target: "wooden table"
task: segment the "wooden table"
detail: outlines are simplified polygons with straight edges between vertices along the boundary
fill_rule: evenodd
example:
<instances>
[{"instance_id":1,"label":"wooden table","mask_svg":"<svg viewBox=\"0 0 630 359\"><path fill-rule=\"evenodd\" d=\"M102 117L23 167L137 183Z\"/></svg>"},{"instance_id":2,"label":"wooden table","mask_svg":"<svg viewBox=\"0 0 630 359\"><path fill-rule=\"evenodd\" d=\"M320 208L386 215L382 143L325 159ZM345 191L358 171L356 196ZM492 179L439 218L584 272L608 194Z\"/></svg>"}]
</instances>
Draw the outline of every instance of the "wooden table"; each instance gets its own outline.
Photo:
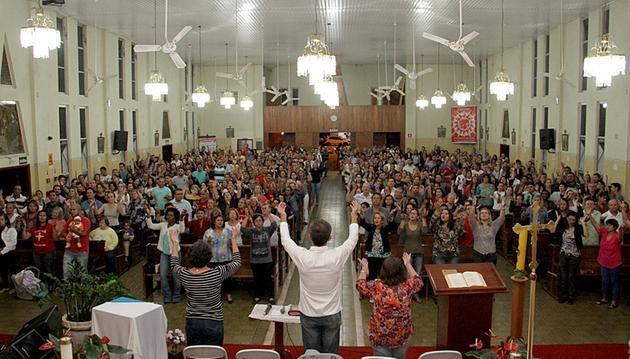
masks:
<instances>
[{"instance_id":1,"label":"wooden table","mask_svg":"<svg viewBox=\"0 0 630 359\"><path fill-rule=\"evenodd\" d=\"M447 349L460 351L462 354L470 350L469 345L474 342L476 338L484 342L484 347L489 347L490 338L483 334L488 332L492 324L492 316L493 296L497 293L508 293L507 287L492 263L463 263L461 264L429 264L425 266L432 287L438 299L437 338L437 350ZM460 273L467 271L480 272L488 287L449 288L442 271L446 269L453 269Z\"/></svg>"}]
</instances>

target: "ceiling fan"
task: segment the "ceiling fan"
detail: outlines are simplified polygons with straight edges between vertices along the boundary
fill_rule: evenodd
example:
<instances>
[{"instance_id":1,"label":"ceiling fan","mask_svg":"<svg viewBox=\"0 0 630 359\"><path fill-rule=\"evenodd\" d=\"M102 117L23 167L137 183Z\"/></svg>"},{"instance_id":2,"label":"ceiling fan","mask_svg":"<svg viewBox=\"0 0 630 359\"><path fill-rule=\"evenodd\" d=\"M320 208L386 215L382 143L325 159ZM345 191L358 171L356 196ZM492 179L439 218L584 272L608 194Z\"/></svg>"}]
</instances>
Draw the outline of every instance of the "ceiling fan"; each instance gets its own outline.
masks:
<instances>
[{"instance_id":1,"label":"ceiling fan","mask_svg":"<svg viewBox=\"0 0 630 359\"><path fill-rule=\"evenodd\" d=\"M560 45L560 57L561 65L559 73L557 75L553 75L547 72L543 73L544 77L552 78L558 81L565 82L569 86L576 89L576 85L571 82L562 76L564 76L564 33L563 10L563 0L561 0L560 3Z\"/></svg>"},{"instance_id":2,"label":"ceiling fan","mask_svg":"<svg viewBox=\"0 0 630 359\"><path fill-rule=\"evenodd\" d=\"M385 91L385 96L389 103L390 99L391 92L398 92L401 96L405 96L405 94L399 86L403 77L401 76L396 77L396 68L394 68L394 78L396 78L393 85L389 86L381 86L378 88ZM394 24L394 63L396 63L396 32L397 24ZM386 84L387 82L387 48L385 42L385 58L386 80Z\"/></svg>"},{"instance_id":3,"label":"ceiling fan","mask_svg":"<svg viewBox=\"0 0 630 359\"><path fill-rule=\"evenodd\" d=\"M247 88L246 84L244 80L245 75L248 69L252 64L247 62L246 65L239 69L238 62L238 5L238 1L236 1L235 24L235 59L235 73L216 72L217 77L223 78L235 81L239 83L242 87Z\"/></svg>"},{"instance_id":4,"label":"ceiling fan","mask_svg":"<svg viewBox=\"0 0 630 359\"><path fill-rule=\"evenodd\" d=\"M190 26L186 26L180 30L178 34L170 41L168 39L168 0L165 0L165 43L162 45L134 45L134 52L156 52L161 51L166 54L168 54L173 61L176 67L180 69L185 68L186 64L179 54L176 52L177 48L177 43L193 28Z\"/></svg>"},{"instance_id":5,"label":"ceiling fan","mask_svg":"<svg viewBox=\"0 0 630 359\"><path fill-rule=\"evenodd\" d=\"M119 75L115 74L107 76L100 76L96 73L99 71L98 66L98 57L96 51L95 52L95 70L93 70L88 67L87 70L89 73L93 83L92 84L86 91L85 93L86 97L96 86L103 84L106 81L116 77Z\"/></svg>"},{"instance_id":6,"label":"ceiling fan","mask_svg":"<svg viewBox=\"0 0 630 359\"><path fill-rule=\"evenodd\" d=\"M283 95L284 95L284 91L280 91L276 86L272 85L268 88L264 88L264 92L275 95L271 98L271 102L275 102L277 98ZM278 51L279 47L279 45L277 42L276 55L276 83L279 87L279 55Z\"/></svg>"},{"instance_id":7,"label":"ceiling fan","mask_svg":"<svg viewBox=\"0 0 630 359\"><path fill-rule=\"evenodd\" d=\"M291 101L297 101L301 98L297 97L292 97L291 76L291 63L289 55L287 56L288 60L288 65L287 63L288 71L288 86L286 90L282 94L286 96L286 99L280 104L284 106L286 105Z\"/></svg>"},{"instance_id":8,"label":"ceiling fan","mask_svg":"<svg viewBox=\"0 0 630 359\"><path fill-rule=\"evenodd\" d=\"M377 69L378 87L376 88L371 92L370 91L370 96L374 97L377 101L377 105L382 105L382 99L386 97L386 91L380 89L381 85L380 64L380 54L377 54Z\"/></svg>"},{"instance_id":9,"label":"ceiling fan","mask_svg":"<svg viewBox=\"0 0 630 359\"><path fill-rule=\"evenodd\" d=\"M439 43L448 47L452 50L459 53L467 64L471 67L476 67L472 61L465 51L465 45L480 34L474 30L465 36L463 36L462 2L462 0L459 0L459 30L460 34L458 39L454 41L450 41L441 37L425 32L423 33L423 37L432 41Z\"/></svg>"},{"instance_id":10,"label":"ceiling fan","mask_svg":"<svg viewBox=\"0 0 630 359\"><path fill-rule=\"evenodd\" d=\"M416 72L415 36L415 26L412 26L413 42L412 49L413 47L413 66L411 70L408 70L402 66L398 64L393 65L396 69L406 75L409 80L410 88L415 90L416 86L416 80L420 77L432 72L432 68L427 68L418 72Z\"/></svg>"}]
</instances>

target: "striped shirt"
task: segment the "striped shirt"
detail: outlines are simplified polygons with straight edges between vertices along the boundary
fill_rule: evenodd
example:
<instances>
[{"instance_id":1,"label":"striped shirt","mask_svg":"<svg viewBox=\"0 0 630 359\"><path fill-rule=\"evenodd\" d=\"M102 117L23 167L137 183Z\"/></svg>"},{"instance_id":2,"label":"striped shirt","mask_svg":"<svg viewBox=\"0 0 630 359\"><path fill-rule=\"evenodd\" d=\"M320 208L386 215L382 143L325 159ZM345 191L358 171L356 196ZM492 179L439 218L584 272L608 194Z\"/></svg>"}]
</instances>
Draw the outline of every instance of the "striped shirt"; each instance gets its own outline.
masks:
<instances>
[{"instance_id":1,"label":"striped shirt","mask_svg":"<svg viewBox=\"0 0 630 359\"><path fill-rule=\"evenodd\" d=\"M221 302L221 286L222 282L232 275L240 268L241 262L240 253L233 253L233 261L227 264L216 267L200 274L192 274L189 269L178 265L178 258L171 255L171 268L174 274L178 276L186 291L187 297L186 318L197 319L206 319L219 321L223 321L224 317Z\"/></svg>"}]
</instances>

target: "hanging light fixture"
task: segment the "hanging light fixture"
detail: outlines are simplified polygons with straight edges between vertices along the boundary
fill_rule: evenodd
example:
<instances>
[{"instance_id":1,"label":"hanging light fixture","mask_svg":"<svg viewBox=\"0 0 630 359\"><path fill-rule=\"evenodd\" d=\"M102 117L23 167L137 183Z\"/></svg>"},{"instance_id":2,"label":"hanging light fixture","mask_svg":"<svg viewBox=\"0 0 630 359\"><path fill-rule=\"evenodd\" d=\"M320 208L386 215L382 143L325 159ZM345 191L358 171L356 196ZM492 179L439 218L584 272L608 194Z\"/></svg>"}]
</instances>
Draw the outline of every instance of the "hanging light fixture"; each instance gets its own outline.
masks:
<instances>
[{"instance_id":1,"label":"hanging light fixture","mask_svg":"<svg viewBox=\"0 0 630 359\"><path fill-rule=\"evenodd\" d=\"M321 37L317 32L318 17L317 0L315 0L315 32L308 36L306 44L304 49L304 53L297 59L297 76L301 77L308 76L310 85L322 82L326 76L333 76L336 72L336 57L332 55L329 48Z\"/></svg>"},{"instance_id":2,"label":"hanging light fixture","mask_svg":"<svg viewBox=\"0 0 630 359\"><path fill-rule=\"evenodd\" d=\"M232 106L236 104L236 99L233 92L229 90L228 80L226 78L226 87L227 89L223 92L221 97L220 100L220 104L226 108L224 109L230 109L231 107ZM226 43L226 72L228 72L229 65L228 54L228 43Z\"/></svg>"},{"instance_id":3,"label":"hanging light fixture","mask_svg":"<svg viewBox=\"0 0 630 359\"><path fill-rule=\"evenodd\" d=\"M44 14L41 3L34 9L35 13L31 18L27 19L27 26L22 28L20 32L20 41L23 48L33 47L33 58L49 58L49 51L54 50L59 48L61 44L61 36L59 31L53 27L54 23L48 16Z\"/></svg>"},{"instance_id":4,"label":"hanging light fixture","mask_svg":"<svg viewBox=\"0 0 630 359\"><path fill-rule=\"evenodd\" d=\"M597 45L592 49L595 55L585 58L583 66L584 70L584 76L589 77L595 77L597 87L609 87L612 83L612 77L619 75L625 75L625 69L626 63L624 55L618 55L613 53L613 51L616 47L609 39L608 35L603 35Z\"/></svg>"},{"instance_id":5,"label":"hanging light fixture","mask_svg":"<svg viewBox=\"0 0 630 359\"><path fill-rule=\"evenodd\" d=\"M424 109L428 107L429 103L428 99L424 96L423 92L422 92L421 92L416 101L416 107L421 108L419 109ZM424 68L423 61L424 55L421 55L421 72ZM420 84L421 91L423 91L424 90L423 85L423 77L420 77L421 85Z\"/></svg>"},{"instance_id":6,"label":"hanging light fixture","mask_svg":"<svg viewBox=\"0 0 630 359\"><path fill-rule=\"evenodd\" d=\"M247 95L243 97L240 102L240 107L244 109L245 111L249 111L253 106L254 105L253 101L250 96Z\"/></svg>"},{"instance_id":7,"label":"hanging light fixture","mask_svg":"<svg viewBox=\"0 0 630 359\"><path fill-rule=\"evenodd\" d=\"M503 66L504 48L503 50L504 42L503 38L504 36L504 1L502 0L501 5L501 69L495 76L494 80L490 84L490 94L495 95L498 101L505 101L508 95L514 95L514 83L510 79L505 70Z\"/></svg>"},{"instance_id":8,"label":"hanging light fixture","mask_svg":"<svg viewBox=\"0 0 630 359\"><path fill-rule=\"evenodd\" d=\"M466 84L462 82L461 82L457 85L456 89L453 94L453 98L456 102L458 106L465 106L467 101L470 101L471 97L471 94L467 88Z\"/></svg>"},{"instance_id":9,"label":"hanging light fixture","mask_svg":"<svg viewBox=\"0 0 630 359\"><path fill-rule=\"evenodd\" d=\"M436 109L440 109L445 103L446 105L447 100L443 92L439 89L440 83L440 61L439 57L440 51L440 47L438 44L438 65L437 78L438 88L435 92L431 99L431 104L435 106Z\"/></svg>"},{"instance_id":10,"label":"hanging light fixture","mask_svg":"<svg viewBox=\"0 0 630 359\"><path fill-rule=\"evenodd\" d=\"M144 89L145 94L152 96L152 101L161 101L163 95L168 95L168 85L165 81L163 77L157 69L157 56L154 52L154 69L149 77L149 81L145 84ZM157 9L156 1L154 1L154 43L158 42L157 41Z\"/></svg>"},{"instance_id":11,"label":"hanging light fixture","mask_svg":"<svg viewBox=\"0 0 630 359\"><path fill-rule=\"evenodd\" d=\"M191 96L192 102L196 104L198 108L203 108L206 104L210 102L211 98L206 88L203 84L199 84L193 92ZM202 51L201 30L201 26L198 26L199 38L199 63L200 70L202 67ZM201 74L201 69L200 72L200 78L204 78Z\"/></svg>"}]
</instances>

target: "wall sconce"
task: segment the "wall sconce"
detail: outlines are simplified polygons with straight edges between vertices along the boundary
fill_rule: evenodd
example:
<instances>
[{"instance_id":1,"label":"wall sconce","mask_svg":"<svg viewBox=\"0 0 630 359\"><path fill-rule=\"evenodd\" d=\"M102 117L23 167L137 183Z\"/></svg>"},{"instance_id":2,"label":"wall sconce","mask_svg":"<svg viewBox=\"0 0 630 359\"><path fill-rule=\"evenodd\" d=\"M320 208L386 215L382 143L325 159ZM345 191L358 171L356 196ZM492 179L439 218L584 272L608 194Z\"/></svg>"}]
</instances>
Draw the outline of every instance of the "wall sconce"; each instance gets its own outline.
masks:
<instances>
[{"instance_id":1,"label":"wall sconce","mask_svg":"<svg viewBox=\"0 0 630 359\"><path fill-rule=\"evenodd\" d=\"M516 132L514 127L511 133L511 139L512 145L516 145Z\"/></svg>"},{"instance_id":2,"label":"wall sconce","mask_svg":"<svg viewBox=\"0 0 630 359\"><path fill-rule=\"evenodd\" d=\"M226 138L234 138L234 128L231 127L233 126L228 126L230 127L226 128Z\"/></svg>"},{"instance_id":3,"label":"wall sconce","mask_svg":"<svg viewBox=\"0 0 630 359\"><path fill-rule=\"evenodd\" d=\"M569 133L568 135L566 128L561 136L561 145L562 151L568 151L569 143Z\"/></svg>"},{"instance_id":4,"label":"wall sconce","mask_svg":"<svg viewBox=\"0 0 630 359\"><path fill-rule=\"evenodd\" d=\"M437 130L437 137L440 138L445 138L446 136L446 129L442 124Z\"/></svg>"},{"instance_id":5,"label":"wall sconce","mask_svg":"<svg viewBox=\"0 0 630 359\"><path fill-rule=\"evenodd\" d=\"M103 154L105 151L105 139L102 132L101 132L97 138L97 151L99 154Z\"/></svg>"},{"instance_id":6,"label":"wall sconce","mask_svg":"<svg viewBox=\"0 0 630 359\"><path fill-rule=\"evenodd\" d=\"M160 136L158 130L156 130L154 134L154 146L157 147L159 146L160 138Z\"/></svg>"}]
</instances>

